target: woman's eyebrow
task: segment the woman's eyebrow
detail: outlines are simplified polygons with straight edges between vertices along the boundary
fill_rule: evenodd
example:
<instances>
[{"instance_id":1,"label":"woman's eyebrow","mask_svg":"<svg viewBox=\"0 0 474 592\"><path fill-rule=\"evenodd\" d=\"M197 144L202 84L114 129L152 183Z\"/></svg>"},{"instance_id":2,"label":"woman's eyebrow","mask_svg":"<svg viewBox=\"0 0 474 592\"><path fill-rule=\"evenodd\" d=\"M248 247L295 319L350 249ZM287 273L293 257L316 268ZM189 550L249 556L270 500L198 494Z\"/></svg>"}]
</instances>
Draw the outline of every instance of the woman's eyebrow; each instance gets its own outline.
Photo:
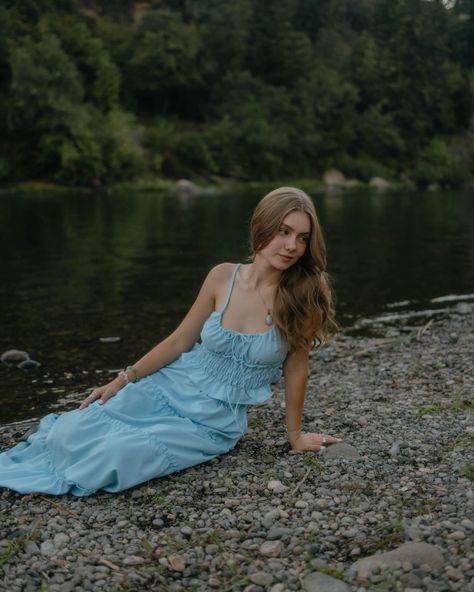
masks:
<instances>
[{"instance_id":1,"label":"woman's eyebrow","mask_svg":"<svg viewBox=\"0 0 474 592\"><path fill-rule=\"evenodd\" d=\"M289 225L282 222L281 227L292 231L295 231L295 229ZM309 236L310 235L310 231L306 231L308 232L304 232L298 233L301 235L305 235Z\"/></svg>"}]
</instances>

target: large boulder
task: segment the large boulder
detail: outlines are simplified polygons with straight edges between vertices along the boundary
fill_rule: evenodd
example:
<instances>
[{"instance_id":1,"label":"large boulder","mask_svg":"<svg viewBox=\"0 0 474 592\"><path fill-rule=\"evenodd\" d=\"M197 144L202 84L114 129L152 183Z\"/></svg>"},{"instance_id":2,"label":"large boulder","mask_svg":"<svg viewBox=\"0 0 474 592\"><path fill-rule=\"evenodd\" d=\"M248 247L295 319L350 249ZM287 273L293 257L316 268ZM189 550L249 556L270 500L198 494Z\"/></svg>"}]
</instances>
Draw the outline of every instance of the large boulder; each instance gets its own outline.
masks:
<instances>
[{"instance_id":1,"label":"large boulder","mask_svg":"<svg viewBox=\"0 0 474 592\"><path fill-rule=\"evenodd\" d=\"M392 184L387 180L381 177L372 177L369 182L369 186L374 189L378 191L385 191L391 188Z\"/></svg>"},{"instance_id":2,"label":"large boulder","mask_svg":"<svg viewBox=\"0 0 474 592\"><path fill-rule=\"evenodd\" d=\"M441 552L438 547L422 542L411 542L403 544L396 549L386 552L377 554L364 558L358 560L351 566L350 571L356 574L359 581L363 582L369 579L371 572L383 565L388 566L398 563L408 562L414 565L427 565L432 569L436 569L440 568L444 565L445 561Z\"/></svg>"},{"instance_id":3,"label":"large boulder","mask_svg":"<svg viewBox=\"0 0 474 592\"><path fill-rule=\"evenodd\" d=\"M336 169L330 169L323 174L323 182L329 187L343 187L346 181L344 174L340 171Z\"/></svg>"}]
</instances>

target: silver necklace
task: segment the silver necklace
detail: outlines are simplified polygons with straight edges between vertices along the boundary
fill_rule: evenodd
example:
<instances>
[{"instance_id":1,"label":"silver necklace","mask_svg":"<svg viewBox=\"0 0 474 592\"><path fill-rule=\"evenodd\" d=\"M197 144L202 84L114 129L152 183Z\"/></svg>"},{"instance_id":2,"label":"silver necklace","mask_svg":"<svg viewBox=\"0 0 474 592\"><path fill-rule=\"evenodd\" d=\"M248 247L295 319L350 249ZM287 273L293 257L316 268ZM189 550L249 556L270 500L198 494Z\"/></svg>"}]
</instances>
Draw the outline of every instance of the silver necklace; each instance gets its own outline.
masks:
<instances>
[{"instance_id":1,"label":"silver necklace","mask_svg":"<svg viewBox=\"0 0 474 592\"><path fill-rule=\"evenodd\" d=\"M267 313L265 317L265 324L269 326L273 325L273 319L272 315L271 310L267 305L258 287L256 285L256 289L259 296L262 302L267 309Z\"/></svg>"}]
</instances>

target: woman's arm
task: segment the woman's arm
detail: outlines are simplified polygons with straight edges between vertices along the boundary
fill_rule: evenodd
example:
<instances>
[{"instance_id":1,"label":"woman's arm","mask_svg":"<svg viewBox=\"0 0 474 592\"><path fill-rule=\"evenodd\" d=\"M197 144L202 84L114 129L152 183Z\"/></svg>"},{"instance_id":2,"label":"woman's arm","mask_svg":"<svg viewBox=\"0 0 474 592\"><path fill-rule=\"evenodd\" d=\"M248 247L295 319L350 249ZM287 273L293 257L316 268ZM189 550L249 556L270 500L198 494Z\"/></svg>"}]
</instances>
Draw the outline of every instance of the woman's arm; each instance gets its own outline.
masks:
<instances>
[{"instance_id":1,"label":"woman's arm","mask_svg":"<svg viewBox=\"0 0 474 592\"><path fill-rule=\"evenodd\" d=\"M283 367L285 382L286 420L288 439L293 449L302 451L306 450L313 451L318 451L324 448L324 444L330 444L342 441L329 435L310 433L304 433L301 431L304 403L306 394L308 375L308 366L309 352L303 348L288 354Z\"/></svg>"},{"instance_id":2,"label":"woman's arm","mask_svg":"<svg viewBox=\"0 0 474 592\"><path fill-rule=\"evenodd\" d=\"M205 280L193 305L183 320L174 332L162 341L136 362L133 366L140 378L153 373L175 360L184 352L188 351L198 341L204 322L215 309L216 296L222 284L228 280L231 264L220 264L212 269ZM103 404L125 386L125 379L119 375L109 383L92 391L79 408L83 409L96 400ZM127 375L131 382L135 377L133 370L128 370Z\"/></svg>"}]
</instances>

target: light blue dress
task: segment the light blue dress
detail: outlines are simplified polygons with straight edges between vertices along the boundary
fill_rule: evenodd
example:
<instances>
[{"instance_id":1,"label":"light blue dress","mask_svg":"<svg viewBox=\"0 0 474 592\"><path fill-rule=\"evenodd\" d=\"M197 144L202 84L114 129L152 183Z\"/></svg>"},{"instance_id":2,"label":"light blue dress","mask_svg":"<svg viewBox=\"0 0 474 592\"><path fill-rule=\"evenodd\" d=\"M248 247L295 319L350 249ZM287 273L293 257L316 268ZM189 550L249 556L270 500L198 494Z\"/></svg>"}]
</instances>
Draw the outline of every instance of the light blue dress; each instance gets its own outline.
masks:
<instances>
[{"instance_id":1,"label":"light blue dress","mask_svg":"<svg viewBox=\"0 0 474 592\"><path fill-rule=\"evenodd\" d=\"M246 334L223 328L221 318L228 305L239 265L236 265L231 278L226 302L222 310L213 312L203 326L200 343L161 370L125 387L104 405L94 403L83 410L74 410L60 415L50 414L43 418L36 432L20 443L0 455L0 485L22 493L41 492L51 494L71 493L77 496L89 495L100 489L110 492L117 492L154 478L166 475L209 460L232 449L247 430L246 410L248 405L263 403L271 396L270 384L280 377L282 363L287 355L287 346L276 327L260 333Z\"/></svg>"}]
</instances>

